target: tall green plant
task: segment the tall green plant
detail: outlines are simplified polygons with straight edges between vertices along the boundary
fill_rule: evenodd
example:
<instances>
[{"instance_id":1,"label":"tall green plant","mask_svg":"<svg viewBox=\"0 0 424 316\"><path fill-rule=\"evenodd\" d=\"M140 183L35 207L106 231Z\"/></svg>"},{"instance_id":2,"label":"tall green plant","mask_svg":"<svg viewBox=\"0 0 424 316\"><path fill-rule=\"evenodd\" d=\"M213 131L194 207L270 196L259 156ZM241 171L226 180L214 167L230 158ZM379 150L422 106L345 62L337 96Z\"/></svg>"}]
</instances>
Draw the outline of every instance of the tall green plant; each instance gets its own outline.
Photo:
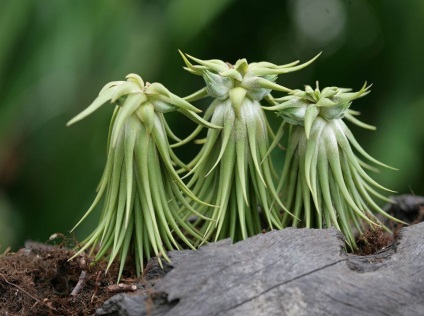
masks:
<instances>
[{"instance_id":1,"label":"tall green plant","mask_svg":"<svg viewBox=\"0 0 424 316\"><path fill-rule=\"evenodd\" d=\"M115 108L110 125L107 149L107 160L105 169L99 185L97 195L92 205L80 221L77 226L90 214L103 197L104 205L99 224L88 238L84 241L79 253L90 247L93 251L98 246L95 258L97 260L107 255L110 265L118 255L121 263L118 279L120 278L127 255L131 252L134 256L138 275L143 268L144 261L154 255L169 260L166 250L181 249L180 243L175 236L189 247L194 248L191 238L199 242L203 241L203 236L177 212L183 204L188 211L207 221L206 217L198 212L187 203L186 196L207 208L211 206L200 200L187 188L174 169L174 165L187 168L173 153L168 142L168 136L178 141L167 124L163 114L172 111L178 111L194 121L206 127L217 128L220 127L206 122L195 113L201 112L186 101L172 93L159 83L146 83L137 75L129 74L126 81L112 82L106 85L92 104L67 124L70 125L86 117L108 102L114 104Z\"/></svg>"},{"instance_id":2,"label":"tall green plant","mask_svg":"<svg viewBox=\"0 0 424 316\"><path fill-rule=\"evenodd\" d=\"M265 227L282 229L284 225L281 222L281 210L290 213L280 200L273 180L273 165L269 155L269 125L260 102L273 90L287 92L291 90L275 83L278 75L299 70L313 62L315 58L306 63L297 66L299 61L280 66L265 62L249 63L244 59L238 60L234 65L218 60L202 60L182 54L188 72L203 77L207 86L187 98L191 101L208 96L214 99L205 113L204 119L216 125L223 126L223 129L209 130L199 153L188 165L191 169L188 175L193 175L188 184L197 197L219 207L211 209L195 201L193 207L213 221L206 221L200 217L195 224L205 236L205 240L216 240L229 237L236 241L261 232L263 228L262 221L266 222ZM200 131L200 126L188 139L194 138ZM193 65L189 59L198 64Z\"/></svg>"},{"instance_id":3,"label":"tall green plant","mask_svg":"<svg viewBox=\"0 0 424 316\"><path fill-rule=\"evenodd\" d=\"M278 104L267 109L275 112L284 119L283 123L289 130L288 141L284 167L279 187L281 188L286 207L294 212L294 217L283 214L283 226L287 225L320 228L333 226L342 231L350 248L356 248L354 228L361 234L365 225L378 226L383 226L370 210L375 210L391 220L397 220L381 209L371 197L374 196L388 202L393 202L375 190L380 189L391 191L376 183L363 169L375 170L375 168L366 163L358 157L355 151L368 161L384 167L391 168L371 157L359 144L343 120L343 118L363 128L371 129L375 128L360 121L354 117L360 113L349 109L353 100L369 94L369 86L364 85L360 91L351 93L349 89L330 87L320 90L317 83L316 90L307 85L304 90L292 90L288 96L273 100Z\"/></svg>"}]
</instances>

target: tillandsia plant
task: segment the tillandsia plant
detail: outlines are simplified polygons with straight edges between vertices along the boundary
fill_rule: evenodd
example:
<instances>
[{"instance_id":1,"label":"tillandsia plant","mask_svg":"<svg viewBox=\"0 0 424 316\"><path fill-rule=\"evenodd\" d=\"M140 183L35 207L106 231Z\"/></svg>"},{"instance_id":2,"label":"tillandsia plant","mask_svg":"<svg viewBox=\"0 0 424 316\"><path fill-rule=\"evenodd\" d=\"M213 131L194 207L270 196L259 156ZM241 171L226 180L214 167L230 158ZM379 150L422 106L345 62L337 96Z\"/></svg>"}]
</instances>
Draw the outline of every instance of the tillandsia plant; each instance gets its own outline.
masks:
<instances>
[{"instance_id":1,"label":"tillandsia plant","mask_svg":"<svg viewBox=\"0 0 424 316\"><path fill-rule=\"evenodd\" d=\"M295 71L303 68L313 62L316 57L306 63L298 65L298 61L280 66L268 62L248 63L245 58L238 60L234 65L218 60L201 60L181 53L189 72L203 77L207 86L185 99L192 101L208 96L214 98L203 118L216 125L223 126L223 130L209 129L200 152L188 165L191 169L187 175L192 175L188 185L199 199L217 206L216 208L209 208L195 201L192 207L213 220L209 221L200 218L194 223L205 236L205 240L216 240L229 237L236 241L260 233L264 227L271 229L275 228L282 229L280 209L288 211L280 200L274 183L272 162L270 158L269 134L270 128L260 102L273 90L286 92L291 90L275 83L278 75ZM183 143L196 137L202 128L200 125ZM190 59L198 65L193 65Z\"/></svg>"},{"instance_id":2,"label":"tillandsia plant","mask_svg":"<svg viewBox=\"0 0 424 316\"><path fill-rule=\"evenodd\" d=\"M366 163L355 154L355 150L369 161L378 165L391 168L373 158L360 146L343 120L343 118L363 128L371 129L375 128L360 121L354 117L360 113L349 109L352 100L368 95L370 86L365 84L359 92L353 92L349 89L329 87L320 90L317 83L316 90L307 85L304 90L292 90L289 95L273 101L278 104L267 109L275 111L283 118L285 124L289 126L288 144L283 172L279 187L282 188L283 198L287 208L293 211L294 217L283 215L283 226L289 225L319 228L333 226L342 231L344 235L348 246L352 249L356 248L354 228L361 234L365 225L382 226L381 222L369 211L372 209L391 219L396 220L381 209L374 201L372 195L386 201L391 201L377 192L376 188L391 191L376 183L363 169L375 170L375 168Z\"/></svg>"},{"instance_id":3,"label":"tillandsia plant","mask_svg":"<svg viewBox=\"0 0 424 316\"><path fill-rule=\"evenodd\" d=\"M104 196L104 205L99 224L89 237L84 241L79 253L90 247L93 251L98 246L95 261L108 255L110 265L119 254L120 262L119 280L127 256L130 251L134 256L137 275L143 268L144 261L154 255L169 260L166 253L168 250L181 248L179 241L194 249L192 240L199 242L203 241L203 236L177 212L182 207L207 221L208 219L193 209L187 202L187 197L205 206L210 207L201 201L187 188L174 169L174 165L187 168L175 155L170 147L168 137L181 142L172 132L165 120L163 113L171 111L178 111L199 124L207 127L220 128L205 121L196 114L199 110L183 99L173 94L160 83L146 83L137 75L131 74L126 77L127 81L118 81L107 84L89 107L69 122L68 126L88 116L108 101L116 105L110 125L107 149L107 160L104 172L99 185L97 195L92 205L77 225L87 217Z\"/></svg>"}]
</instances>

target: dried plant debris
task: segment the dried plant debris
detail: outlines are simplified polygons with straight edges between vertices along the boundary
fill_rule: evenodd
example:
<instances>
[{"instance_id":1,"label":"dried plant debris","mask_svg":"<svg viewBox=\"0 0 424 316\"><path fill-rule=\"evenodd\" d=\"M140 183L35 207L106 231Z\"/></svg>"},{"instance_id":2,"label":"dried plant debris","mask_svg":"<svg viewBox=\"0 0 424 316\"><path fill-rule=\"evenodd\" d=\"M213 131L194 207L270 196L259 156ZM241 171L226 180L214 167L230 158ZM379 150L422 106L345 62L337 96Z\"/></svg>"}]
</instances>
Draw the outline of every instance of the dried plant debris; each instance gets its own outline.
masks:
<instances>
[{"instance_id":1,"label":"dried plant debris","mask_svg":"<svg viewBox=\"0 0 424 316\"><path fill-rule=\"evenodd\" d=\"M354 252L356 255L365 256L377 253L379 251L384 249L392 243L393 243L395 239L393 235L380 227L371 227L366 231L357 237L356 242L358 247Z\"/></svg>"},{"instance_id":2,"label":"dried plant debris","mask_svg":"<svg viewBox=\"0 0 424 316\"><path fill-rule=\"evenodd\" d=\"M84 253L75 260L69 261L75 252L62 246L54 246L31 242L27 242L24 248L15 253L4 254L0 258L0 315L93 315L96 309L106 300L118 292L142 292L151 285L143 281L144 277L138 279L134 278L135 270L126 268L135 264L127 264L123 272L123 276L120 284L116 284L116 277L119 271L119 263L114 262L106 274L107 262L103 261L92 263Z\"/></svg>"},{"instance_id":3,"label":"dried plant debris","mask_svg":"<svg viewBox=\"0 0 424 316\"><path fill-rule=\"evenodd\" d=\"M356 241L358 248L354 253L358 255L369 255L377 253L392 244L399 236L400 232L406 225L396 221L392 221L389 219L382 216L378 216L383 224L390 228L391 232L388 232L380 227L371 227L362 234L358 234ZM424 221L424 197L420 196L410 195L404 194L406 195L393 196L389 197L396 203L388 203L383 208L385 212L409 225L413 225Z\"/></svg>"}]
</instances>

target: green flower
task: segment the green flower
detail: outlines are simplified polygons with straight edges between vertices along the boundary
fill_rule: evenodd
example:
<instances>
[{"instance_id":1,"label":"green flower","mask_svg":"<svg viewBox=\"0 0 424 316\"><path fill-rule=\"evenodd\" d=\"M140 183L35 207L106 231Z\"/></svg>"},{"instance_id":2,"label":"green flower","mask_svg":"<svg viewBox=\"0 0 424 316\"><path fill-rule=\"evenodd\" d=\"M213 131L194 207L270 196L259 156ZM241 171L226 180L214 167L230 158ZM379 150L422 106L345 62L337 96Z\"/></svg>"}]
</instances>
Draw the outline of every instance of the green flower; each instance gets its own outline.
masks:
<instances>
[{"instance_id":1,"label":"green flower","mask_svg":"<svg viewBox=\"0 0 424 316\"><path fill-rule=\"evenodd\" d=\"M106 85L92 104L68 123L72 124L91 114L106 102L111 102L115 107L109 131L106 166L98 188L98 193L92 205L77 225L83 221L104 197L104 205L99 224L88 238L84 241L79 253L90 247L92 251L98 246L95 260L108 256L110 265L119 254L120 264L119 280L128 253L133 253L138 274L142 271L144 262L153 255L169 260L166 250L181 249L180 242L194 249L191 238L198 242L203 241L203 236L177 212L182 205L188 211L207 221L208 219L194 210L186 201L186 196L204 206L209 206L201 201L187 188L174 169L174 165L187 168L173 153L168 142L168 136L180 142L171 131L165 120L163 113L171 111L178 111L205 127L220 128L205 121L195 113L199 110L186 101L172 93L159 83L145 83L138 75L129 74L126 81L112 82Z\"/></svg>"},{"instance_id":2,"label":"green flower","mask_svg":"<svg viewBox=\"0 0 424 316\"><path fill-rule=\"evenodd\" d=\"M365 224L383 226L378 220L368 209L374 210L391 219L396 220L381 209L373 200L373 196L386 201L391 201L377 192L376 188L389 191L377 183L366 173L364 169L375 170L375 168L369 165L356 156L354 150L373 163L390 168L373 158L360 146L347 126L342 119L344 118L359 126L370 129L375 128L357 120L354 116L360 113L349 110L352 100L362 97L369 93L369 86L364 85L360 91L356 92L335 87L330 87L319 90L318 83L316 90L307 85L305 90L293 90L289 96L274 100L277 105L266 109L276 111L283 119L285 124L289 124L289 137L284 168L280 184L287 208L293 211L295 217L283 216L283 225L291 225L297 227L302 220L301 226L319 228L333 226L342 231L350 248L356 248L354 228L359 232L363 231Z\"/></svg>"},{"instance_id":3,"label":"green flower","mask_svg":"<svg viewBox=\"0 0 424 316\"><path fill-rule=\"evenodd\" d=\"M231 237L234 241L246 238L261 232L263 219L269 229L283 228L280 218L281 209L287 210L279 199L273 180L273 168L269 153L269 126L260 102L273 90L286 92L290 90L275 83L277 75L298 70L312 63L315 58L304 64L298 66L296 62L286 65L278 66L267 62L249 63L244 59L238 60L234 66L219 60L202 60L182 54L188 72L204 77L206 87L186 98L190 102L210 95L214 100L206 111L204 118L215 125L223 126L223 129L210 129L199 153L188 165L191 169L187 176L192 175L188 185L200 200L207 201L219 207L209 208L195 201L193 207L213 221L206 221L200 218L194 223L205 236L205 240L215 240ZM193 139L201 131L200 127L181 144ZM193 65L188 58L199 64Z\"/></svg>"}]
</instances>

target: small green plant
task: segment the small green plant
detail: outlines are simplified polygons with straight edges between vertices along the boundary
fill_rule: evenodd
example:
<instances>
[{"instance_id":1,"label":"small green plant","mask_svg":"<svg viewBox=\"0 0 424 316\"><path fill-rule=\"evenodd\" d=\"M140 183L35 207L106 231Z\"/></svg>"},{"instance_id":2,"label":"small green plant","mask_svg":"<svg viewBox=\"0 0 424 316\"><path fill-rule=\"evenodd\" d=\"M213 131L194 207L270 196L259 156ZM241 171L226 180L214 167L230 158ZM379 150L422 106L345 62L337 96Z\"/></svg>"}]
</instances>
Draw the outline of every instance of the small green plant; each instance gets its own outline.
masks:
<instances>
[{"instance_id":1,"label":"small green plant","mask_svg":"<svg viewBox=\"0 0 424 316\"><path fill-rule=\"evenodd\" d=\"M116 105L110 125L107 149L107 160L105 169L99 185L97 195L92 205L80 221L77 226L87 217L103 197L105 202L99 224L92 233L83 243L80 253L89 247L93 250L99 245L95 258L97 260L108 254L109 258L109 266L118 255L121 263L118 281L120 277L128 252L134 253L138 275L142 269L144 262L153 255L169 260L167 250L182 249L174 234L186 245L195 249L187 234L196 241L203 241L203 236L188 222L183 219L177 211L183 204L188 211L206 220L204 216L193 209L187 202L186 196L202 205L211 206L197 199L185 185L174 169L174 164L187 168L175 155L169 145L168 136L177 140L165 120L163 113L171 111L178 111L194 121L207 127L220 128L205 121L195 113L200 111L186 101L170 92L160 83L146 83L137 75L129 74L126 81L111 82L104 87L95 101L85 110L68 123L68 126L88 116L108 101Z\"/></svg>"},{"instance_id":2,"label":"small green plant","mask_svg":"<svg viewBox=\"0 0 424 316\"><path fill-rule=\"evenodd\" d=\"M193 94L189 101L208 96L214 99L205 113L204 119L223 127L222 129L209 130L199 154L188 165L191 169L188 175L193 174L188 184L198 198L218 206L212 209L195 202L193 207L213 220L208 222L200 217L195 224L205 236L205 240L216 240L230 237L234 242L259 233L263 228L261 223L264 219L269 229L277 228L282 229L280 212L282 208L286 213L290 213L281 202L274 184L272 161L269 154L269 125L260 102L273 90L286 92L290 90L275 83L278 75L295 71L303 68L312 63L315 58L304 64L300 65L296 62L280 66L265 62L249 63L244 59L239 60L233 65L216 59L204 61L181 53L189 72L203 77L206 87ZM200 126L190 137L194 137L201 130ZM261 220L258 208L260 206L263 215ZM199 64L194 66L188 58Z\"/></svg>"},{"instance_id":3,"label":"small green plant","mask_svg":"<svg viewBox=\"0 0 424 316\"><path fill-rule=\"evenodd\" d=\"M366 173L364 169L376 170L363 161L354 152L353 148L366 159L373 163L386 167L391 168L373 158L360 146L343 120L343 118L363 128L371 129L375 128L362 122L355 118L359 113L349 109L353 100L369 94L369 86L364 85L360 91L351 93L349 89L330 87L320 90L317 83L316 90L307 85L304 90L292 90L289 95L273 101L278 105L267 109L275 111L281 116L289 128L288 144L285 159L285 163L280 185L287 208L293 211L294 217L283 214L283 225L300 226L316 228L320 228L333 226L342 231L350 248L356 249L355 235L353 231L354 226L361 234L365 223L378 226L382 225L379 221L368 209L370 208L393 220L397 220L381 209L370 196L375 196L385 201L393 202L377 192L374 188L390 191L377 183Z\"/></svg>"}]
</instances>

